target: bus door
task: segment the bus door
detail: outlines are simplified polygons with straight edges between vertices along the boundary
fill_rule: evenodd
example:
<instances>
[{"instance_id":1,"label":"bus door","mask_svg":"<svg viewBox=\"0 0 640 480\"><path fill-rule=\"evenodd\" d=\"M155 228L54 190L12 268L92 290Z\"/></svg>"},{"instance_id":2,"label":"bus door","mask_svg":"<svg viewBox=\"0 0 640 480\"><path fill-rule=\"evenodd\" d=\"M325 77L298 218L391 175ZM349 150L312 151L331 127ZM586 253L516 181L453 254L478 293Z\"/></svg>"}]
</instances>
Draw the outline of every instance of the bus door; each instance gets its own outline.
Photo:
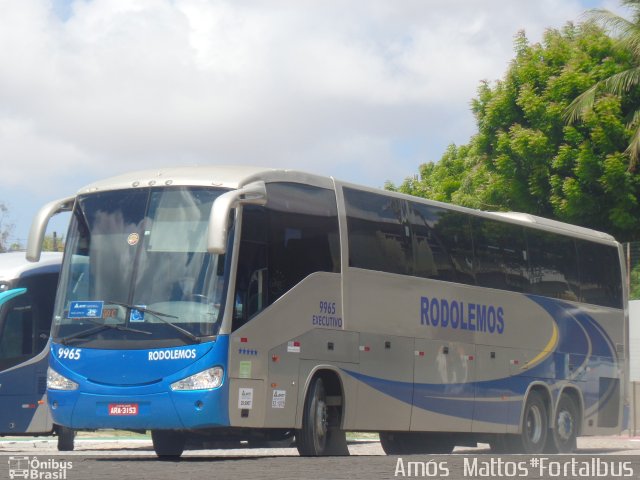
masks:
<instances>
[{"instance_id":1,"label":"bus door","mask_svg":"<svg viewBox=\"0 0 640 480\"><path fill-rule=\"evenodd\" d=\"M46 376L48 361L46 348L48 339L53 305L57 284L57 274L43 274L28 277L17 282L15 289L3 293L5 300L0 306L0 434L23 433L41 433L50 432L53 427L44 396L46 392Z\"/></svg>"}]
</instances>

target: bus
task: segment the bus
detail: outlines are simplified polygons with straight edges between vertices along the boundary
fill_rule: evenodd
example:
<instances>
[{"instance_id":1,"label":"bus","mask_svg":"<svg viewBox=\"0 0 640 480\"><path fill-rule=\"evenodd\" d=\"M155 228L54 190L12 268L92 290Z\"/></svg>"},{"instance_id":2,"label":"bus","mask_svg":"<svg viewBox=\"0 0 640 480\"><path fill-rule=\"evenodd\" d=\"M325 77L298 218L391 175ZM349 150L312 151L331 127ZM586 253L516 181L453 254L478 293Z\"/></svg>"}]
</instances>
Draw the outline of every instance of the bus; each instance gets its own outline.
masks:
<instances>
[{"instance_id":1,"label":"bus","mask_svg":"<svg viewBox=\"0 0 640 480\"><path fill-rule=\"evenodd\" d=\"M260 442L293 438L300 455L348 455L345 431L378 432L383 449L389 454L451 452L454 447L488 443L496 452L569 452L576 448L576 436L620 433L628 408L628 310L621 245L607 234L521 213L489 213L361 186L302 172L254 167L199 166L135 172L92 183L72 196L43 205L32 224L26 258L37 262L46 224L57 211L72 211L54 314L47 391L54 422L75 429L117 428L149 431L158 457L180 457L188 440Z\"/></svg>"},{"instance_id":2,"label":"bus","mask_svg":"<svg viewBox=\"0 0 640 480\"><path fill-rule=\"evenodd\" d=\"M62 258L62 253L43 253L40 263L36 264L25 261L24 252L0 253L0 436L41 435L57 434L58 440L58 449L62 451L74 450L74 432L70 429L53 423L46 401L46 382L49 348L48 343L57 284Z\"/></svg>"}]
</instances>

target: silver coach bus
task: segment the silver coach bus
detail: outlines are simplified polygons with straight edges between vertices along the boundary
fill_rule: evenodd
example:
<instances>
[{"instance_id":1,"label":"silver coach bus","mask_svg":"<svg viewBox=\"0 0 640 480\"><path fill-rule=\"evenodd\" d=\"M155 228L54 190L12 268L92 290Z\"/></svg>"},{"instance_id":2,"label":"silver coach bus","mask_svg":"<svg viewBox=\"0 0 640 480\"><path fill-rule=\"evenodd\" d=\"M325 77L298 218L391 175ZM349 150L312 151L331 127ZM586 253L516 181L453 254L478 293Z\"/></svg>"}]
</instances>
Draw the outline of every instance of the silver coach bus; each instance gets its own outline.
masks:
<instances>
[{"instance_id":1,"label":"silver coach bus","mask_svg":"<svg viewBox=\"0 0 640 480\"><path fill-rule=\"evenodd\" d=\"M572 452L577 436L620 433L627 410L627 297L620 244L607 234L525 214L484 212L345 183L334 179L287 170L211 166L136 172L91 184L72 197L43 206L32 227L27 257L37 260L45 224L58 211L73 210L54 318L48 396L56 422L69 427L150 429L159 456L180 456L188 438L266 440L294 436L301 455L348 454L345 431L379 431L383 449L389 454L450 452L454 446L488 442L496 452Z\"/></svg>"}]
</instances>

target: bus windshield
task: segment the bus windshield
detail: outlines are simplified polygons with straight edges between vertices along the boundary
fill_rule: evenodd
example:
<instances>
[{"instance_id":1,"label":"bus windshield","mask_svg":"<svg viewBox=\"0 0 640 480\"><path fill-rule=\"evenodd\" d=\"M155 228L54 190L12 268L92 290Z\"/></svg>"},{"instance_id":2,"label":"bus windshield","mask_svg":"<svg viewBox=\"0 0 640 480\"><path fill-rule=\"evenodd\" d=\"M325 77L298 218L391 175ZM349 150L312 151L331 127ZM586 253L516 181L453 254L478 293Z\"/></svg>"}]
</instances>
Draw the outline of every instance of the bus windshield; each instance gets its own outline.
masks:
<instances>
[{"instance_id":1,"label":"bus windshield","mask_svg":"<svg viewBox=\"0 0 640 480\"><path fill-rule=\"evenodd\" d=\"M70 226L67 248L55 310L52 334L55 341L91 348L142 348L174 346L195 343L218 334L227 284L228 269L224 255L208 254L207 249L207 232L212 204L226 190L197 187L171 187L166 188L142 188L94 193L77 197Z\"/></svg>"}]
</instances>

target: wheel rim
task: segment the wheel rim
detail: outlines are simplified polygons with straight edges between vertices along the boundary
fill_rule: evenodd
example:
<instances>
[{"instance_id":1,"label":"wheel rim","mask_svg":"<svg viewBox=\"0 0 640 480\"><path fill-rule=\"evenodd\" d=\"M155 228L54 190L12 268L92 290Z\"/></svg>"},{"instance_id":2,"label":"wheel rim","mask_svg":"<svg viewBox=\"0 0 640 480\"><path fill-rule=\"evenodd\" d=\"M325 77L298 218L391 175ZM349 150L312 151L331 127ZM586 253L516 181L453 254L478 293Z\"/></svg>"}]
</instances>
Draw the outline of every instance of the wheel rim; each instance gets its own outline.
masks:
<instances>
[{"instance_id":1,"label":"wheel rim","mask_svg":"<svg viewBox=\"0 0 640 480\"><path fill-rule=\"evenodd\" d=\"M527 415L526 430L527 428L527 436L531 443L536 444L540 442L542 435L542 415L538 406L534 405L530 409Z\"/></svg>"},{"instance_id":2,"label":"wheel rim","mask_svg":"<svg viewBox=\"0 0 640 480\"><path fill-rule=\"evenodd\" d=\"M571 413L566 410L563 410L559 412L556 425L557 435L563 442L568 442L572 438L573 430L573 419Z\"/></svg>"},{"instance_id":3,"label":"wheel rim","mask_svg":"<svg viewBox=\"0 0 640 480\"><path fill-rule=\"evenodd\" d=\"M315 455L323 455L326 446L328 427L328 414L325 396L324 386L319 378L314 388L310 412L309 424L311 437L310 439L314 447Z\"/></svg>"},{"instance_id":4,"label":"wheel rim","mask_svg":"<svg viewBox=\"0 0 640 480\"><path fill-rule=\"evenodd\" d=\"M322 399L318 399L316 403L315 416L315 435L318 446L322 447L324 444L327 431L327 412L326 403Z\"/></svg>"}]
</instances>

